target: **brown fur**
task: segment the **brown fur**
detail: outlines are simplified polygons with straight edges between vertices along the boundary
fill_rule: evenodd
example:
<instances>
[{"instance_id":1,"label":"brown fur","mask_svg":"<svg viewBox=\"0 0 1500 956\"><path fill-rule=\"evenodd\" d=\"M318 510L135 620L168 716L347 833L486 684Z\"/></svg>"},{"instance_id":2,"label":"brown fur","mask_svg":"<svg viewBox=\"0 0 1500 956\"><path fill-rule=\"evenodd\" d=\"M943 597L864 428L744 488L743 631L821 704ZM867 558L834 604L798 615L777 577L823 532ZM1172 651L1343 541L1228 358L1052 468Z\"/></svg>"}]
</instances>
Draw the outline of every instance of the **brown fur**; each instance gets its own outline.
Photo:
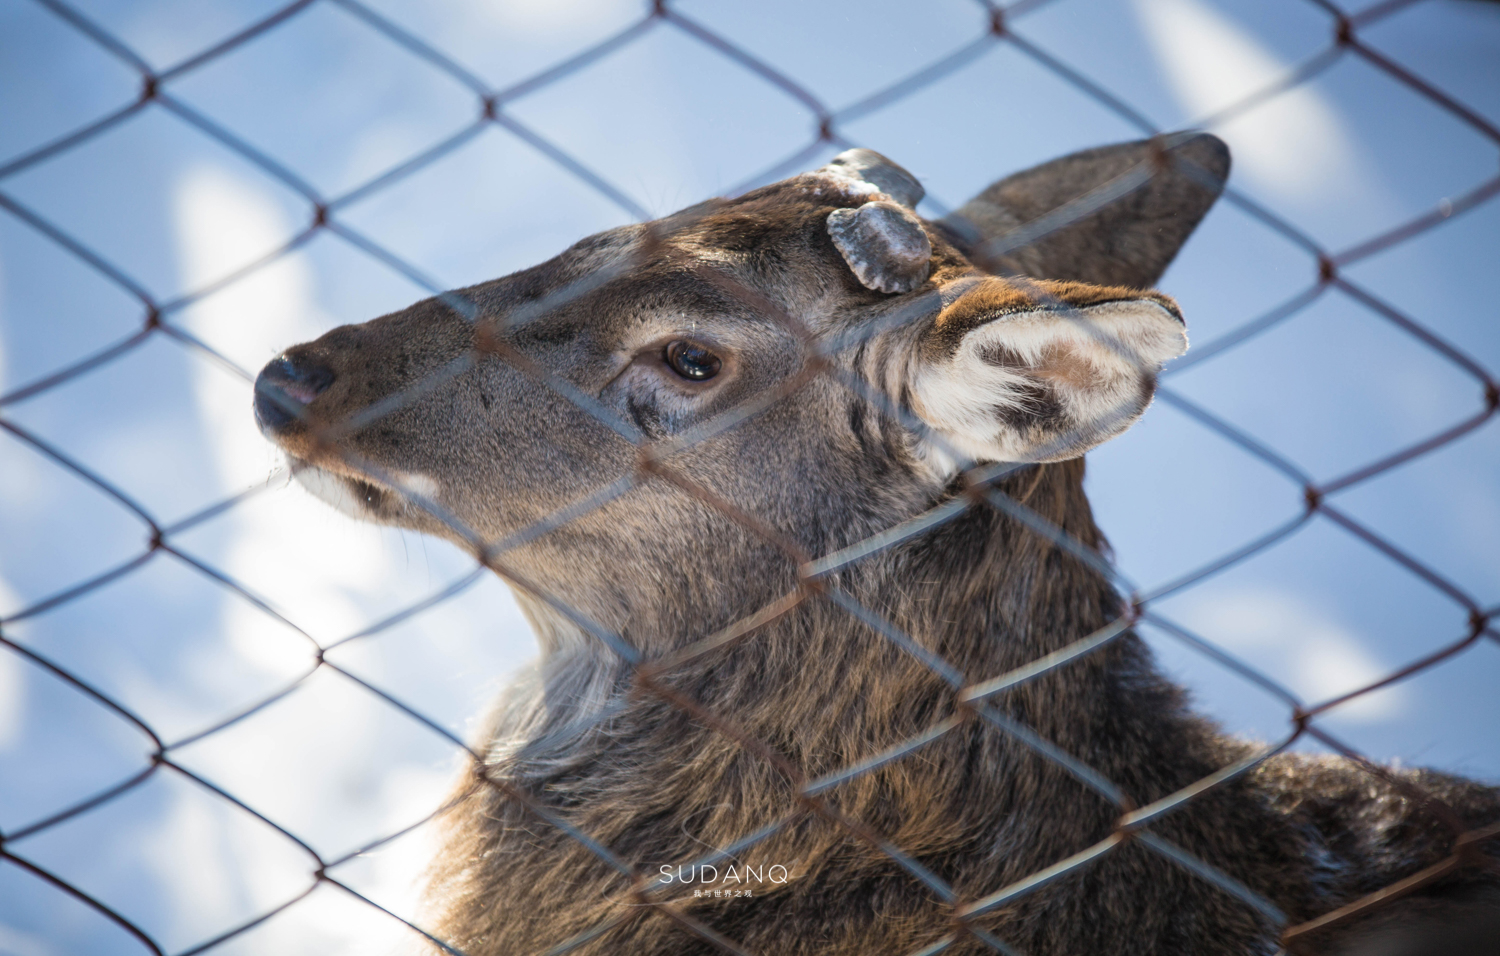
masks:
<instances>
[{"instance_id":1,"label":"brown fur","mask_svg":"<svg viewBox=\"0 0 1500 956\"><path fill-rule=\"evenodd\" d=\"M939 313L934 322L934 332L946 341L956 341L965 333L997 316L1042 308L1078 308L1112 302L1145 298L1158 303L1180 320L1182 315L1174 299L1160 292L1115 286L1104 286L1072 281L1034 280L1014 280L996 277L977 283Z\"/></svg>"},{"instance_id":2,"label":"brown fur","mask_svg":"<svg viewBox=\"0 0 1500 956\"><path fill-rule=\"evenodd\" d=\"M698 898L674 883L648 897L753 952L774 956L913 953L955 932L952 907L865 837L878 835L973 902L1109 837L1123 810L959 701L957 693L918 658L826 598L811 596L739 639L641 678L589 630L601 628L657 663L795 591L800 561L841 549L966 492L923 458L921 434L828 375L804 376L805 342L879 328L829 361L907 406L909 357L1007 312L1148 298L1178 315L1170 298L1118 288L1150 284L1211 203L1215 192L1165 174L1125 206L1171 229L1115 258L1108 236L1069 245L1054 237L1016 253L1032 275L1069 282L981 278L953 225L931 225L932 279L906 296L875 293L856 281L822 226L830 210L864 202L814 174L590 239L532 269L461 292L479 311L473 324L435 299L288 351L289 362L325 365L336 377L298 421L269 429L307 476L320 464L368 517L465 541L497 543L625 475L638 476L630 491L496 555L537 629L542 660L501 699L476 742L485 764L459 784L431 881L435 936L470 956L535 953L597 929L574 953L707 954L715 945L632 893L632 881L554 822L564 822L643 877L692 862L780 820L784 824L719 865L786 868L787 882L755 882L749 898ZM1453 831L1395 786L1344 761L1283 754L1153 822L1149 829L1264 896L1296 923L1316 917L1447 856ZM878 614L973 683L1003 674L1101 629L1121 614L1120 598L1097 570L1003 513L975 502L956 518L820 579ZM1029 956L1271 954L1280 929L1259 912L1131 839L972 923ZM1128 631L1091 654L990 698L985 705L1086 763L1142 807L1255 752L1188 711L1183 692L1159 675L1144 644ZM1079 458L1020 469L997 486L1096 553L1105 549L1083 491ZM1017 191L992 187L983 200L1019 223L1117 173L1138 144L1085 154L1026 175L1028 204L1006 207ZM1387 923L1484 908L1498 878L1472 866L1423 888L1380 916ZM1465 827L1500 820L1498 791L1425 771L1402 775L1451 803ZM661 366L662 343L689 335L724 355L724 371L709 385L676 382ZM915 751L821 791L825 814L798 796L803 784L869 759L950 719L954 727ZM683 449L664 443L778 387L785 397ZM567 388L589 397L666 456L643 473L639 448L577 407ZM317 431L405 389L401 407L330 444ZM569 284L617 267L619 274L518 327L504 323ZM1377 923L1344 923L1307 944L1331 954ZM1055 354L1057 384L1088 385L1077 357ZM417 505L395 489L413 472L437 489ZM988 951L960 930L950 953ZM1139 222L1128 211L1099 220L1130 232ZM1212 142L1184 146L1212 160Z\"/></svg>"}]
</instances>

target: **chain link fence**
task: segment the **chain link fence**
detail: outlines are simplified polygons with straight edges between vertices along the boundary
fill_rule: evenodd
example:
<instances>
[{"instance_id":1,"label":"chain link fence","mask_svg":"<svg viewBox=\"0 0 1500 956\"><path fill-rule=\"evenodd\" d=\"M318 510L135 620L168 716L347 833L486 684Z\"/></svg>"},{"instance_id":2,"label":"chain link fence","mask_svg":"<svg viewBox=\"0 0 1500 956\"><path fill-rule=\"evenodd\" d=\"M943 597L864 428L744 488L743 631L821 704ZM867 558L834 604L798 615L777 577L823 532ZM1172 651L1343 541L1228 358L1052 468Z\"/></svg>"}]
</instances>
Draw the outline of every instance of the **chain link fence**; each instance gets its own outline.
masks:
<instances>
[{"instance_id":1,"label":"chain link fence","mask_svg":"<svg viewBox=\"0 0 1500 956\"><path fill-rule=\"evenodd\" d=\"M170 521L11 412L165 339L241 378L247 417L254 375L200 337L181 318L193 305L251 279L320 236L331 236L474 320L475 305L351 223L347 211L469 146L481 131L498 127L635 220L651 219L637 199L517 116L512 106L663 30L752 72L798 103L808 132L799 148L729 191L732 195L804 169L831 150L859 145L845 129L860 118L911 98L994 48L1006 46L1146 137L1167 135L1082 66L1027 39L1027 15L1076 0L1021 0L1006 7L982 0L985 27L959 48L838 109L698 18L662 0L616 34L505 88L495 88L450 55L359 0L299 0L166 67L154 65L80 8L55 0L34 2L139 77L137 99L0 165L0 210L135 299L141 322L130 335L0 395L0 429L106 496L144 532L138 554L0 617L3 652L54 676L150 741L149 759L98 793L0 833L2 865L66 894L115 923L147 952L186 955L214 951L330 886L408 926L448 953L459 950L366 895L343 876L353 862L415 829L410 825L338 856L319 851L281 822L179 760L181 749L232 730L320 675L332 674L449 743L484 780L533 812L536 826L561 828L629 881L640 906L554 946L554 954L583 946L627 919L669 919L728 953L746 950L668 899L654 873L641 871L525 791L484 773L483 741L473 743L327 655L338 643L372 639L437 609L492 570L525 589L526 573L510 565L507 552L648 482L668 482L782 551L800 570L797 590L664 659L646 659L631 643L548 594L536 594L634 669L636 692L658 697L737 742L785 776L796 811L682 866L719 863L807 814L820 815L888 854L950 909L954 930L921 952L936 953L973 937L1002 954L1016 951L976 921L1133 840L1238 899L1280 927L1283 944L1375 907L1469 862L1469 848L1500 831L1467 832L1453 824L1453 856L1404 881L1309 922L1292 924L1272 902L1158 835L1148 825L1296 743L1312 740L1389 778L1388 772L1329 731L1319 717L1500 639L1492 621L1500 608L1434 569L1333 502L1334 496L1479 433L1500 407L1500 387L1484 364L1349 274L1350 267L1417 239L1500 194L1500 172L1416 217L1335 249L1232 185L1221 200L1274 231L1306 266L1307 284L1287 300L1195 349L1165 374L1159 398L1289 479L1301 491L1295 517L1159 586L1141 591L1098 556L995 486L1021 466L972 465L964 495L835 555L807 555L773 528L673 469L669 456L795 393L810 377L836 373L809 338L804 371L704 426L657 445L597 402L493 336L439 374L366 410L322 437L349 433L452 378L477 361L503 361L568 399L641 449L640 468L503 542L487 541L417 495L412 498L470 543L476 565L453 583L336 643L315 640L249 587L179 544L188 533L276 486L275 480ZM973 719L985 720L1064 769L1120 809L1118 829L1101 842L1026 879L968 899L882 834L842 813L820 796L836 784L913 754L967 720L949 717L920 736L831 776L812 780L770 745L662 679L677 665L723 651L806 602L831 602L931 668ZM6 190L7 181L58 160L145 114L163 115L208 137L301 197L307 224L269 252L204 288L164 301L124 268ZM336 8L467 90L473 123L340 194L328 194L175 93L193 73L277 34L295 32L311 10ZM1358 305L1369 322L1399 330L1407 348L1434 356L1473 390L1472 412L1461 421L1333 477L1320 479L1172 387L1173 375L1243 346L1330 295ZM1464 632L1354 690L1311 702L1155 609L1161 601L1271 548L1317 520L1332 524L1434 590L1468 617ZM994 508L1035 531L1117 583L1126 610L1108 627L1015 671L970 684L954 666L834 585L833 571L952 520L970 508ZM1144 623L1263 688L1285 705L1285 734L1253 756L1144 807L1075 756L989 705L1000 693L1094 653L1128 628ZM29 645L17 628L165 561L177 562L303 635L312 654L308 671L266 697L190 734L171 736L91 680ZM100 811L161 775L177 775L263 825L304 855L306 880L285 888L283 902L185 948L170 949L109 900L34 860L27 844ZM1322 22L1318 47L1287 75L1195 125L1215 129L1307 84L1341 62L1359 59L1494 147L1500 147L1497 125L1365 41L1365 32L1417 2L1388 0L1351 13L1323 0L1308 0ZM1149 182L1159 169L1149 164L1081 198L1042 226L1061 229ZM590 275L531 305L528 317L562 306L619 274ZM908 413L857 380L839 380L894 418ZM350 464L393 486L401 481L341 451ZM769 306L749 289L725 287L761 312ZM771 316L805 335L790 315Z\"/></svg>"}]
</instances>

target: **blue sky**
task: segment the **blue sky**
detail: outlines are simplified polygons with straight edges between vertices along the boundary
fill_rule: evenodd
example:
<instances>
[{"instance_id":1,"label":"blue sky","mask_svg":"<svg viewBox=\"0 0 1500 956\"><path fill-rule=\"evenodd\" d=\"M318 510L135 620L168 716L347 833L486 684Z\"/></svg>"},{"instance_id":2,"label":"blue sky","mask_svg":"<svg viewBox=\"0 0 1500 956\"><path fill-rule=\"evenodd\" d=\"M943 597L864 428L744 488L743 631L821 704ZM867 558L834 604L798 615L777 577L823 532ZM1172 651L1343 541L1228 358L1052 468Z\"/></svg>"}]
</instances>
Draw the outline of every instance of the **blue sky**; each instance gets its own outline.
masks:
<instances>
[{"instance_id":1,"label":"blue sky","mask_svg":"<svg viewBox=\"0 0 1500 956\"><path fill-rule=\"evenodd\" d=\"M250 488L251 498L171 540L183 555L229 574L284 615L288 626L168 553L78 600L2 629L133 709L168 741L189 737L308 671L314 645L346 637L464 577L471 564L449 545L350 521L287 483L250 417L247 381L183 342L158 333L119 359L0 412L99 474L166 523ZM490 124L434 164L338 207L334 216L447 286L483 280L544 259L582 235L738 188L811 143L817 124L807 105L679 29L658 22L590 66L508 102L505 113L610 183L612 199L511 132ZM684 2L676 8L792 79L833 111L843 138L885 152L924 180L932 214L959 204L996 177L1075 149L1140 136L1139 129L1009 44L982 41L989 17L976 2ZM1327 483L1483 410L1479 380L1347 293L1328 288L1303 310L1240 345L1168 373L1166 387ZM168 83L169 93L331 199L470 127L479 107L468 88L325 0L230 54ZM307 200L157 104L74 149L0 180L0 191L95 251L161 303L211 285L280 246L312 221ZM1463 196L1497 174L1497 143L1348 53L1310 81L1214 127L1235 148L1234 188L1335 253ZM1359 686L1465 635L1463 605L1323 516L1245 562L1151 607L1314 703ZM456 763L452 746L341 676L322 671L276 704L177 753L182 766L230 792L328 857L417 822L439 802ZM310 859L273 830L178 774L159 773L128 795L12 847L105 900L174 951L202 942L309 886ZM1197 124L1327 49L1333 26L1303 0L1053 0L1011 20L1016 36L1107 90L1158 129ZM1149 593L1300 515L1303 487L1165 400L1132 431L1090 455L1088 488L1123 573ZM1332 496L1332 504L1487 607L1500 603L1500 429L1493 421L1437 451ZM168 321L252 372L287 344L410 304L424 288L326 231L270 265L168 315ZM140 771L148 740L75 689L0 647L0 829L10 833ZM460 736L535 646L504 585L485 577L427 612L329 656ZM128 510L9 435L0 432L0 620L143 552L148 533ZM0 210L0 395L30 383L141 329L143 305L13 214ZM1411 680L1328 713L1319 725L1371 756L1500 779L1500 646L1489 639ZM140 78L39 3L0 1L0 165L135 100ZM1488 288L1500 242L1500 199L1346 268L1347 279L1492 371L1500 367L1500 322ZM640 5L599 0L481 4L375 2L371 7L450 55L492 89L504 89L643 19ZM1239 207L1220 203L1160 284L1180 301L1199 350L1316 284L1316 258ZM1500 120L1500 4L1427 0L1361 30L1361 39L1490 120ZM274 10L270 1L88 0L77 7L162 70ZM0 865L0 954L139 953L119 928L13 866ZM393 952L410 941L400 924L327 885L221 951L295 953ZM1287 730L1286 704L1157 628L1144 628L1164 663L1229 730L1270 740ZM335 870L352 887L409 918L430 834L423 828ZM865 105L870 94L962 50L959 62L901 100Z\"/></svg>"}]
</instances>

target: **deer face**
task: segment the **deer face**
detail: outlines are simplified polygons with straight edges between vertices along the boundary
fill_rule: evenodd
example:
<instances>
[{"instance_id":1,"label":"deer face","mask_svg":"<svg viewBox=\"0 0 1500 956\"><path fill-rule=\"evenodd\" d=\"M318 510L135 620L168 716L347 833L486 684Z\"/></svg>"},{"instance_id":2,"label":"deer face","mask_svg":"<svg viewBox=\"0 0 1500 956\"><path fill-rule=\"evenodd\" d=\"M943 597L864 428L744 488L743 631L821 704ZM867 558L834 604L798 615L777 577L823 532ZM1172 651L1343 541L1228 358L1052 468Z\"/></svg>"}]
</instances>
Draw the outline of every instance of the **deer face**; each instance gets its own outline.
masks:
<instances>
[{"instance_id":1,"label":"deer face","mask_svg":"<svg viewBox=\"0 0 1500 956\"><path fill-rule=\"evenodd\" d=\"M596 234L541 265L297 345L266 366L257 382L256 414L266 435L286 451L297 479L316 494L357 517L437 534L494 553L525 589L551 594L599 623L649 642L717 626L788 589L797 564L780 544L814 557L896 523L940 498L961 469L980 461L1050 461L1074 457L1123 430L1145 410L1161 363L1187 347L1181 316L1167 297L1117 286L985 275L961 252L954 227L925 223L911 211L922 190L910 174L869 150L853 150L826 167L730 200L706 203L657 222ZM1207 195L1180 233L1183 239L1214 195L1189 181L1167 189L1173 202L1195 187ZM1169 251L1135 267L1147 285L1177 247ZM725 505L781 541L776 545L715 506ZM965 208L981 225L1007 208ZM1059 188L1079 189L1074 168ZM1128 229L1150 217L1125 216ZM1144 242L1163 243L1156 227Z\"/></svg>"}]
</instances>

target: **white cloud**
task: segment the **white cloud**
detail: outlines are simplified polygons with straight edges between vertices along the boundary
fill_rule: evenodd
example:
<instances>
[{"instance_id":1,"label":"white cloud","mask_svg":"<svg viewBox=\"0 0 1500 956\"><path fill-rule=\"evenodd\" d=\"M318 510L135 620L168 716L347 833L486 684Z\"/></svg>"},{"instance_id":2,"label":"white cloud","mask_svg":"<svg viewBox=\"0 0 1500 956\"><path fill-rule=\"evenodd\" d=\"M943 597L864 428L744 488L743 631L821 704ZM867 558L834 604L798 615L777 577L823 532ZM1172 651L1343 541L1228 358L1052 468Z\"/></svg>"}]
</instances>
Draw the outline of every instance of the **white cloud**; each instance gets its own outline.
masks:
<instances>
[{"instance_id":1,"label":"white cloud","mask_svg":"<svg viewBox=\"0 0 1500 956\"><path fill-rule=\"evenodd\" d=\"M259 511L256 521L236 521L236 537L225 563L225 571L297 612L297 622L315 633L338 634L352 630L362 618L350 595L379 587L392 571L377 541L377 530L337 520L332 535L327 508L297 488L293 494L278 495L277 508ZM313 305L311 268L300 254L294 253L190 308L186 317L190 330L254 373L283 347L313 338L333 323ZM252 185L213 168L199 168L183 177L174 201L185 284L192 288L212 280L293 232L272 202ZM209 361L194 362L194 391L225 495L264 479L280 462L280 456L254 425L250 388ZM225 625L242 655L272 670L307 662L311 646L260 611L237 600L225 606Z\"/></svg>"},{"instance_id":2,"label":"white cloud","mask_svg":"<svg viewBox=\"0 0 1500 956\"><path fill-rule=\"evenodd\" d=\"M22 720L25 707L25 687L22 669L25 665L13 650L0 645L0 751L6 750L19 740L22 728ZM7 585L4 579L0 577L0 616L20 608L20 600Z\"/></svg>"},{"instance_id":3,"label":"white cloud","mask_svg":"<svg viewBox=\"0 0 1500 956\"><path fill-rule=\"evenodd\" d=\"M7 956L52 956L56 951L40 938L0 924L0 954Z\"/></svg>"},{"instance_id":4,"label":"white cloud","mask_svg":"<svg viewBox=\"0 0 1500 956\"><path fill-rule=\"evenodd\" d=\"M575 32L579 23L604 17L621 6L619 0L551 0L545 3L481 4L464 12L469 16L479 16L501 26L530 33L539 32Z\"/></svg>"},{"instance_id":5,"label":"white cloud","mask_svg":"<svg viewBox=\"0 0 1500 956\"><path fill-rule=\"evenodd\" d=\"M397 572L376 528L346 521L294 485L275 492L275 508L257 508L251 520L242 509L226 517L234 538L221 562L224 571L268 597L311 633L330 637L352 632L366 619L359 600L394 586ZM393 754L380 754L375 710L383 705L371 694L354 694L340 712L319 714L321 736L337 740L337 748L305 746L293 711L278 705L257 718L258 736L234 752L210 748L198 760L211 770L218 765L225 778L275 752L283 759L265 762L289 774L281 814L307 821L329 820L335 830L340 807L312 805L312 789L302 783L319 775L387 766ZM252 372L287 345L312 338L333 324L314 305L311 267L296 252L188 309L188 329ZM173 197L181 270L189 288L211 282L293 232L269 197L219 169L204 167L184 175ZM254 426L249 386L207 361L194 363L194 390L209 447L226 495L265 479L280 457ZM241 599L225 597L220 621L239 660L224 661L222 652L205 649L188 655L197 677L205 681L247 665L287 676L311 664L313 648L306 640ZM193 846L220 854L213 869L235 887L174 886L175 902L201 926L221 925L229 919L233 901L251 885L260 858L255 848L204 837L203 830L217 825L184 802L164 825L172 834L159 845ZM332 941L345 933L337 926L310 926L313 909L297 907L276 922L281 953L343 951ZM171 861L162 861L160 870L170 884Z\"/></svg>"},{"instance_id":6,"label":"white cloud","mask_svg":"<svg viewBox=\"0 0 1500 956\"><path fill-rule=\"evenodd\" d=\"M1214 595L1187 606L1181 616L1207 638L1247 658L1295 692L1307 705L1315 705L1368 685L1395 669L1370 656L1359 636L1316 607L1294 595L1270 589L1253 589ZM1387 720L1399 715L1407 706L1409 696L1403 687L1396 686L1357 697L1329 712L1340 719L1367 723Z\"/></svg>"},{"instance_id":7,"label":"white cloud","mask_svg":"<svg viewBox=\"0 0 1500 956\"><path fill-rule=\"evenodd\" d=\"M0 503L19 511L37 508L47 489L46 479L40 474L35 455L19 455L11 453L6 455L3 467L0 467ZM6 391L8 358L4 332L6 328L6 316L0 313L0 395ZM5 289L4 259L0 259L0 307L6 302ZM0 602L0 615L15 610L17 606Z\"/></svg>"},{"instance_id":8,"label":"white cloud","mask_svg":"<svg viewBox=\"0 0 1500 956\"><path fill-rule=\"evenodd\" d=\"M1241 27L1200 0L1135 0L1135 7L1146 36L1182 109L1195 121L1207 117L1282 79L1292 69ZM1351 144L1335 108L1310 86L1304 84L1281 93L1214 129L1232 146L1236 167L1259 185L1289 198L1307 200L1327 195L1331 188L1346 187L1351 178L1361 178Z\"/></svg>"},{"instance_id":9,"label":"white cloud","mask_svg":"<svg viewBox=\"0 0 1500 956\"><path fill-rule=\"evenodd\" d=\"M24 702L24 685L21 670L23 664L9 648L0 647L0 750L6 749L19 739ZM17 611L20 607L20 600L10 589L4 579L0 577L0 616ZM0 337L0 394L4 391L6 360L5 338ZM4 935L0 935L0 948L5 945ZM5 326L0 322L0 331ZM0 302L5 301L0 294Z\"/></svg>"},{"instance_id":10,"label":"white cloud","mask_svg":"<svg viewBox=\"0 0 1500 956\"><path fill-rule=\"evenodd\" d=\"M187 751L193 766L235 790L254 790L253 805L322 848L343 850L408 826L439 805L451 773L419 739L391 738L391 711L380 699L331 672L321 671L297 692L222 737ZM223 570L286 610L290 618L324 641L350 634L396 604L412 603L436 587L432 567L413 567L401 534L344 517L296 484L285 483L219 519L231 539L215 559ZM422 643L357 642L334 654L338 661L368 675L399 675L400 693L453 698L449 660L474 696L533 649L532 640L511 600L495 606L493 584L487 598L480 589L422 614ZM316 306L314 275L308 258L297 252L190 308L186 326L252 372L288 344L309 340L335 323ZM291 232L291 225L257 185L209 167L184 175L173 196L183 282L191 288L214 279ZM270 905L255 887L282 885L264 850L226 830L227 822L195 811L184 798L153 845L190 848L229 884L200 888L183 883L169 853L157 862L165 898L194 926L224 928L233 922L237 900ZM390 952L405 934L399 923L340 892L320 890L256 931L255 948L288 956ZM266 479L280 457L253 425L250 386L208 362L195 362L193 384L207 447L226 495ZM249 668L280 675L297 673L313 661L307 641L239 598L225 595L217 622L231 646L183 644L182 659L197 685L214 687ZM417 882L431 851L426 834L416 833L361 861L361 889L408 915L416 910Z\"/></svg>"},{"instance_id":11,"label":"white cloud","mask_svg":"<svg viewBox=\"0 0 1500 956\"><path fill-rule=\"evenodd\" d=\"M0 394L4 393L5 387L7 360L5 341L3 335L0 335ZM0 306L6 302L5 289L4 259L0 259ZM0 333L5 330L5 316L0 313Z\"/></svg>"},{"instance_id":12,"label":"white cloud","mask_svg":"<svg viewBox=\"0 0 1500 956\"><path fill-rule=\"evenodd\" d=\"M172 809L154 839L143 841L141 852L146 864L158 874L164 886L175 888L173 932L184 938L208 937L243 910L239 905L247 884L252 883L245 870L257 866L254 857L236 860L228 840L226 821L233 808L200 799L195 800L179 792L171 804ZM195 862L206 857L213 859L215 866L193 866ZM181 877L184 872L192 873L190 885Z\"/></svg>"},{"instance_id":13,"label":"white cloud","mask_svg":"<svg viewBox=\"0 0 1500 956\"><path fill-rule=\"evenodd\" d=\"M186 172L176 188L173 205L182 279L187 288L199 288L221 278L285 241L296 231L267 196L261 195L257 187L215 167L201 166ZM310 338L333 324L313 306L311 271L304 258L295 252L242 279L188 309L185 320L189 330L252 374L287 345ZM277 456L257 432L250 413L249 392L242 381L208 361L194 362L196 394L228 492L242 487L259 472L263 477Z\"/></svg>"}]
</instances>

